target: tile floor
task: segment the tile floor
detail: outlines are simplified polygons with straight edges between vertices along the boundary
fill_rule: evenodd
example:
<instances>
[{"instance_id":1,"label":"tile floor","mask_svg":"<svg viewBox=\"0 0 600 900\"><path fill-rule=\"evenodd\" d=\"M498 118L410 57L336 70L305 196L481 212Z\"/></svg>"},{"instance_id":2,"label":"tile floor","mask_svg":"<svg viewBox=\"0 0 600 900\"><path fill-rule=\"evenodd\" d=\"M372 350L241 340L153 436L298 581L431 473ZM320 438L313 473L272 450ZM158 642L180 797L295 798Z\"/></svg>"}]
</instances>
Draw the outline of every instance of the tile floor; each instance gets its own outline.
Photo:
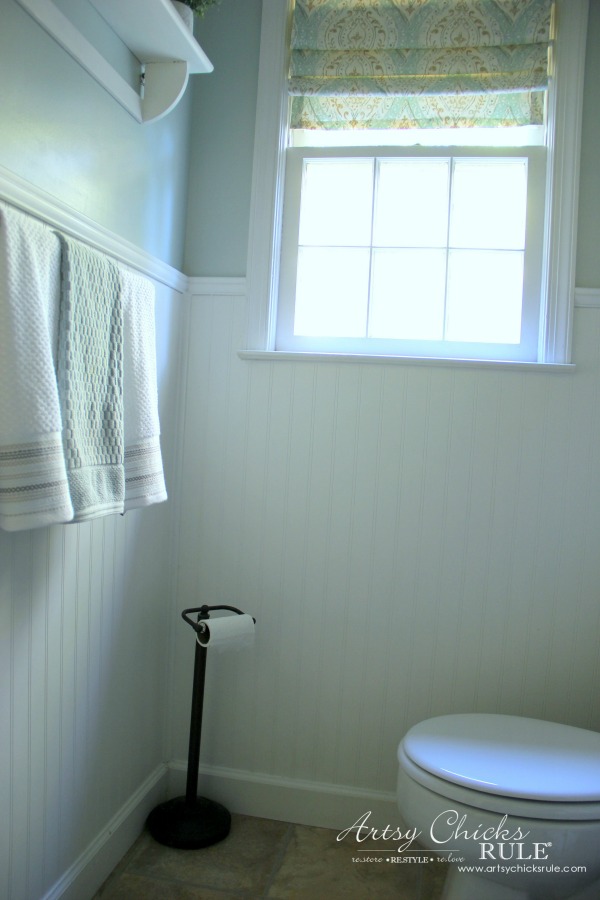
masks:
<instances>
[{"instance_id":1,"label":"tile floor","mask_svg":"<svg viewBox=\"0 0 600 900\"><path fill-rule=\"evenodd\" d=\"M94 900L232 900L236 898L280 900L440 900L446 868L442 862L390 864L380 841L364 841L359 846L352 836L337 842L337 831L233 814L230 834L224 841L202 850L175 850L159 844L145 831L97 894ZM353 862L353 858L371 858L369 851L383 862Z\"/></svg>"}]
</instances>

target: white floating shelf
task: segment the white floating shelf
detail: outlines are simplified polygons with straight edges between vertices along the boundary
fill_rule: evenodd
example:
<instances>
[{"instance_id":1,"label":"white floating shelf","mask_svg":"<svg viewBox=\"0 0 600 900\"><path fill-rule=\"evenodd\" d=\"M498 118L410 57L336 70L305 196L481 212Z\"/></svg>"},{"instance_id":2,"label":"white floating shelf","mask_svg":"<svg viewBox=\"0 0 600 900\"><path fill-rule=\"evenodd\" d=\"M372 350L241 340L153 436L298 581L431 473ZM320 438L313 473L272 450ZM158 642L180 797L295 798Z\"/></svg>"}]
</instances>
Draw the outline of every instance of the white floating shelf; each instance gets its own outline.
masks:
<instances>
[{"instance_id":1,"label":"white floating shelf","mask_svg":"<svg viewBox=\"0 0 600 900\"><path fill-rule=\"evenodd\" d=\"M141 63L183 61L187 62L189 74L211 72L213 67L203 51L169 0L97 0L90 0L90 2Z\"/></svg>"},{"instance_id":2,"label":"white floating shelf","mask_svg":"<svg viewBox=\"0 0 600 900\"><path fill-rule=\"evenodd\" d=\"M169 0L89 0L97 11L140 63L140 93L136 92L131 86L58 8L52 0L17 0L23 8L139 122L153 121L167 114L177 103L185 90L189 75L210 72L213 66Z\"/></svg>"}]
</instances>

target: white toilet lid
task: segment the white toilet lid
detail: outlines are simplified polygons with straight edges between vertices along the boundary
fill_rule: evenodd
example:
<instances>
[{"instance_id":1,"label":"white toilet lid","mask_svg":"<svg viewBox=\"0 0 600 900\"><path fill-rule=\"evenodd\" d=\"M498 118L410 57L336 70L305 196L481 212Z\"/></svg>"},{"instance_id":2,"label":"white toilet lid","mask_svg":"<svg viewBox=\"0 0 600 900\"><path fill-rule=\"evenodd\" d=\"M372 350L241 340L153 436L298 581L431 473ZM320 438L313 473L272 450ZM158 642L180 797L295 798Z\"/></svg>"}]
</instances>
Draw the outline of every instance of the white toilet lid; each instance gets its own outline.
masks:
<instances>
[{"instance_id":1,"label":"white toilet lid","mask_svg":"<svg viewBox=\"0 0 600 900\"><path fill-rule=\"evenodd\" d=\"M539 720L504 715L464 714L436 717L419 723L408 732L402 743L407 756L420 767L442 779L477 790L506 796L560 802L600 801L600 734L582 729Z\"/></svg>"}]
</instances>

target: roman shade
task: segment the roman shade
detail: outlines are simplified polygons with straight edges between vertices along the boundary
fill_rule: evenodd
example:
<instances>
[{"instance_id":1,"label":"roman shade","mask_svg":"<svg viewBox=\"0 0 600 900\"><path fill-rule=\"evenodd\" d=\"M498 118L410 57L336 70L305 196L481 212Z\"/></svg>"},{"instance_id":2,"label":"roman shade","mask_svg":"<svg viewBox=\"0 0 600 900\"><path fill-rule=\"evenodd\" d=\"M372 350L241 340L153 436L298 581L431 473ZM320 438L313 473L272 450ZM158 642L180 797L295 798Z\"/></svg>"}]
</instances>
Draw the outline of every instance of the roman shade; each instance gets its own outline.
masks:
<instances>
[{"instance_id":1,"label":"roman shade","mask_svg":"<svg viewBox=\"0 0 600 900\"><path fill-rule=\"evenodd\" d=\"M542 123L549 76L552 0L296 0L293 16L289 86L291 98L291 127L305 129L384 129L517 126Z\"/></svg>"}]
</instances>

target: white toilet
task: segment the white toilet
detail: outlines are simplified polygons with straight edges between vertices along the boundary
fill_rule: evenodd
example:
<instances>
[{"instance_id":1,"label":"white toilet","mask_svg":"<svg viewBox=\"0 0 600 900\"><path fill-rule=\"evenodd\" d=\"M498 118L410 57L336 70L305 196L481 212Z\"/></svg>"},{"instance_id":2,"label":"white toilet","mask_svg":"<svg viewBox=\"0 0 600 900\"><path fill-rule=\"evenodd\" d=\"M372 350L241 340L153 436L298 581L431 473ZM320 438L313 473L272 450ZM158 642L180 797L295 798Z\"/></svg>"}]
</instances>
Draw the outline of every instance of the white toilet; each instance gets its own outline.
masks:
<instances>
[{"instance_id":1,"label":"white toilet","mask_svg":"<svg viewBox=\"0 0 600 900\"><path fill-rule=\"evenodd\" d=\"M398 748L399 769L397 791L398 806L404 823L420 831L419 843L432 852L431 859L446 857L452 861L441 900L600 900L600 733L533 719L501 715L463 714L437 717L422 722L408 731ZM468 865L477 871L460 871Z\"/></svg>"}]
</instances>

